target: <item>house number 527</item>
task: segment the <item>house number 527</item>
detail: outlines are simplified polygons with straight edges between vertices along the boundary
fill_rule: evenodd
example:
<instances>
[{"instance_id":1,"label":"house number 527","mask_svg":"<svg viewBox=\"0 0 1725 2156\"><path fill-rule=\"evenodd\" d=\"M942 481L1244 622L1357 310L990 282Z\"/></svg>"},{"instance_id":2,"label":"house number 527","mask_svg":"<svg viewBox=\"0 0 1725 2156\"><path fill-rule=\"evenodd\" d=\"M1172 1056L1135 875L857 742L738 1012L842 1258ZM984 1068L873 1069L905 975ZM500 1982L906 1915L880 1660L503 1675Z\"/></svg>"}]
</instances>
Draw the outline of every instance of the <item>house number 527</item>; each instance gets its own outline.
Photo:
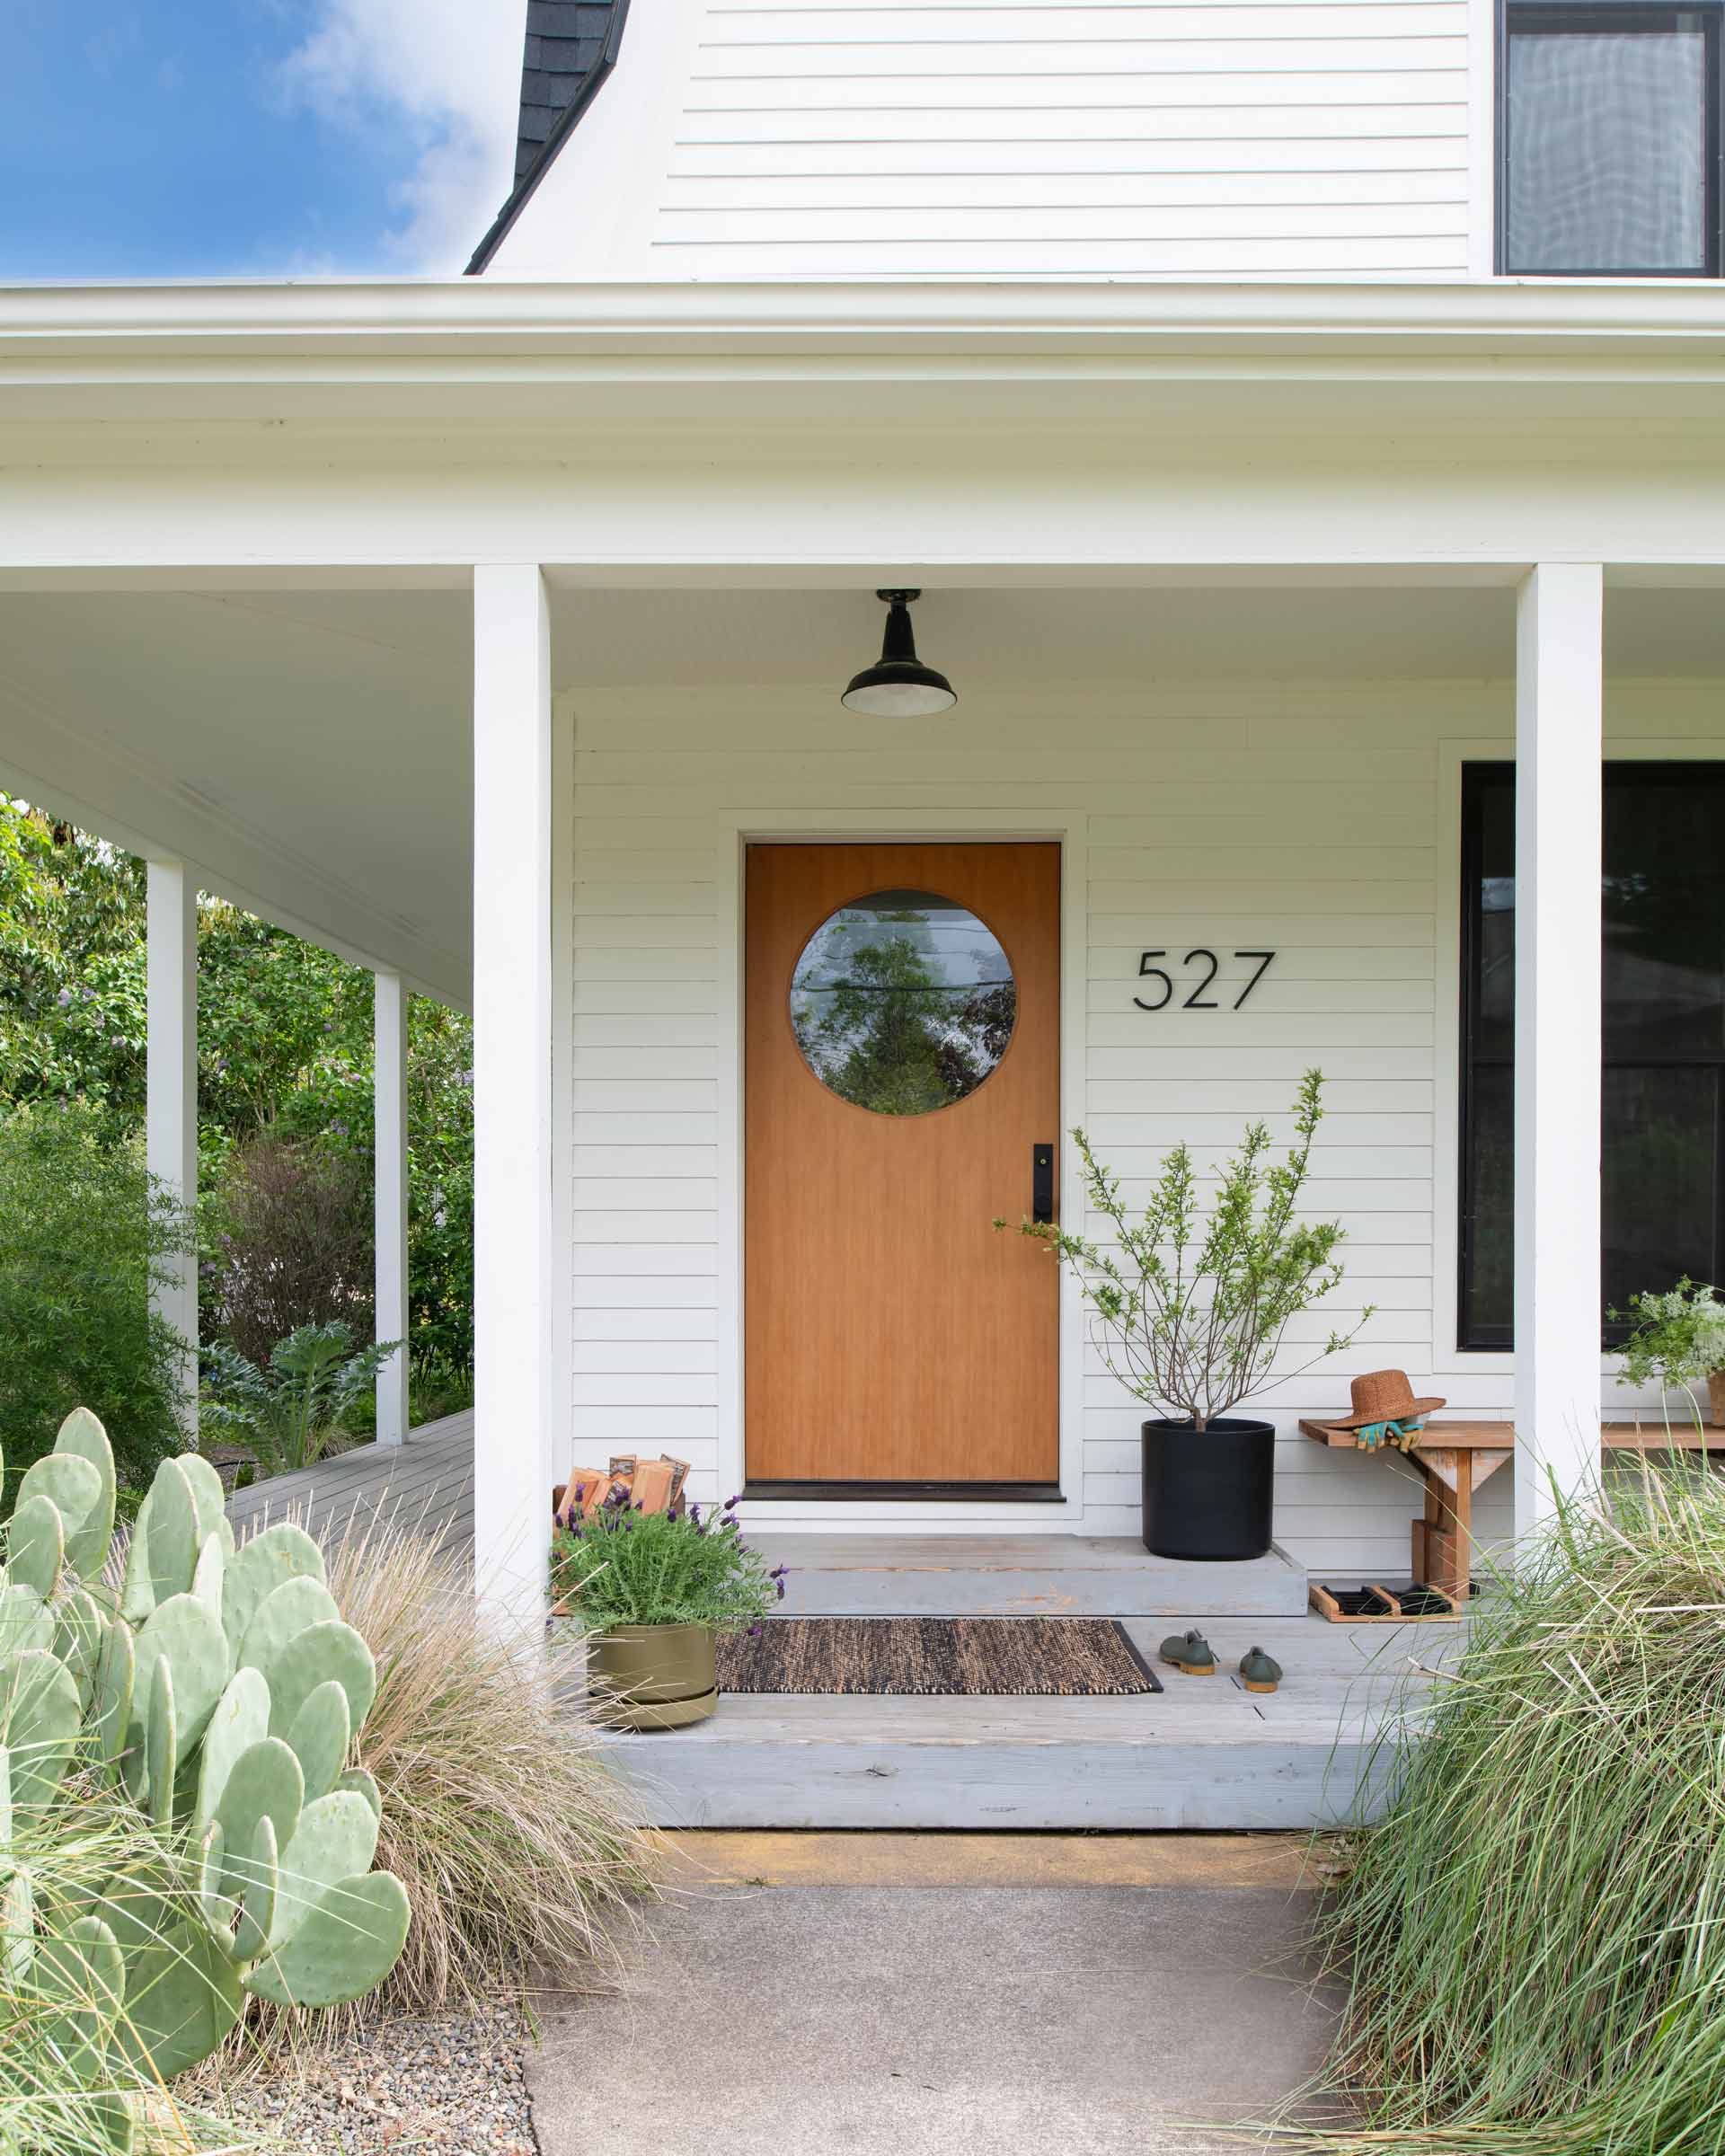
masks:
<instances>
[{"instance_id":1,"label":"house number 527","mask_svg":"<svg viewBox=\"0 0 1725 2156\"><path fill-rule=\"evenodd\" d=\"M1179 985L1191 987L1179 1007L1189 1010L1211 1011L1221 1009L1220 1003L1206 995L1220 968L1216 952L1200 946L1187 952L1181 965L1189 976L1200 968L1204 968L1194 985L1185 980ZM1149 1012L1167 1008L1174 998L1177 985L1169 971L1154 962L1170 957L1167 950L1151 950L1141 952L1138 976L1159 984L1160 993L1151 1001L1139 994L1132 999L1137 1007ZM1274 950L1234 950L1234 959L1259 961L1231 1006L1237 1011L1248 999L1277 955Z\"/></svg>"}]
</instances>

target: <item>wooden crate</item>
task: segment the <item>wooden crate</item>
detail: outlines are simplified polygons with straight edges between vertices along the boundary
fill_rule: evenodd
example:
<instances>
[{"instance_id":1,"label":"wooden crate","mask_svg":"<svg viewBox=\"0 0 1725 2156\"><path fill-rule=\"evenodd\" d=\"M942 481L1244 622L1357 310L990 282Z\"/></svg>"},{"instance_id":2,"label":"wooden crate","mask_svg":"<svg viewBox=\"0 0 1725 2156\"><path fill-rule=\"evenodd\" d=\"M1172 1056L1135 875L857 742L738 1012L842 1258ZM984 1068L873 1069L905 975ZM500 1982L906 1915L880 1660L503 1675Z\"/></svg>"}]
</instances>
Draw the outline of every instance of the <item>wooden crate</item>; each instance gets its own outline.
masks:
<instances>
[{"instance_id":1,"label":"wooden crate","mask_svg":"<svg viewBox=\"0 0 1725 2156\"><path fill-rule=\"evenodd\" d=\"M1401 1600L1390 1590L1378 1582L1363 1582L1361 1587L1384 1600L1390 1606L1383 1613L1353 1613L1343 1609L1327 1586L1315 1581L1309 1583L1309 1605L1329 1621L1344 1623L1393 1624L1425 1622L1452 1623L1460 1621L1460 1606L1440 1590L1428 1586L1425 1591L1446 1604L1442 1611L1416 1613L1404 1612Z\"/></svg>"}]
</instances>

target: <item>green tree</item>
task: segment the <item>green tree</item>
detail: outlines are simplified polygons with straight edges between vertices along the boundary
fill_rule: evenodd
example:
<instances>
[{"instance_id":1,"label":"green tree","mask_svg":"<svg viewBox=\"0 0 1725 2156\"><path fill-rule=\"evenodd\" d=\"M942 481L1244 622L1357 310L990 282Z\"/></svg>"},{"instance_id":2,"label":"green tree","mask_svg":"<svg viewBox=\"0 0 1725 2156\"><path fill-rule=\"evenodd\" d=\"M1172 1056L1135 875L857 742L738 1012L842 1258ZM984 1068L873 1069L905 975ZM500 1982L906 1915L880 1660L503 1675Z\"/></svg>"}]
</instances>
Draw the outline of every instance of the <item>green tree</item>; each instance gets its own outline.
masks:
<instances>
[{"instance_id":1,"label":"green tree","mask_svg":"<svg viewBox=\"0 0 1725 2156\"><path fill-rule=\"evenodd\" d=\"M0 1120L22 1108L77 1103L98 1118L82 1127L118 1142L141 1131L145 1109L146 879L143 862L21 802L0 795ZM221 900L200 896L199 906L199 1085L200 1172L208 1234L219 1233L222 1184L233 1149L261 1135L368 1155L372 1142L372 981L368 972ZM464 1372L471 1366L473 1159L471 1020L427 998L411 997L409 1010L410 1279L412 1349L435 1351Z\"/></svg>"},{"instance_id":2,"label":"green tree","mask_svg":"<svg viewBox=\"0 0 1725 2156\"><path fill-rule=\"evenodd\" d=\"M7 1476L14 1476L52 1447L59 1422L77 1405L88 1406L107 1424L125 1484L142 1489L161 1458L179 1448L179 1340L151 1306L150 1286L165 1276L167 1260L190 1245L190 1225L146 1176L138 1138L115 1140L104 1110L79 1103L27 1107L0 1119L0 1419Z\"/></svg>"}]
</instances>

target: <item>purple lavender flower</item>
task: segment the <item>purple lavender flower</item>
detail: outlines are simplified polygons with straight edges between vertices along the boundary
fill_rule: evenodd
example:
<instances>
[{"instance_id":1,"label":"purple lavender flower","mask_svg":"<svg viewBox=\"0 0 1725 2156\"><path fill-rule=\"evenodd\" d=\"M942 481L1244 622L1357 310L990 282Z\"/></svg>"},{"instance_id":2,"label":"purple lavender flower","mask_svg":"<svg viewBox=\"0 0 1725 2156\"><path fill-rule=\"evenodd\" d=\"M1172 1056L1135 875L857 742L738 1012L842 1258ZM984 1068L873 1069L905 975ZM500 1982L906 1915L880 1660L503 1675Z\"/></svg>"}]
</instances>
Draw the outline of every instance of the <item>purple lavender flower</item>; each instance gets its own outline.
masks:
<instances>
[{"instance_id":1,"label":"purple lavender flower","mask_svg":"<svg viewBox=\"0 0 1725 2156\"><path fill-rule=\"evenodd\" d=\"M57 1002L61 1010L66 1008L73 1000L72 992L69 988L62 987L58 995Z\"/></svg>"}]
</instances>

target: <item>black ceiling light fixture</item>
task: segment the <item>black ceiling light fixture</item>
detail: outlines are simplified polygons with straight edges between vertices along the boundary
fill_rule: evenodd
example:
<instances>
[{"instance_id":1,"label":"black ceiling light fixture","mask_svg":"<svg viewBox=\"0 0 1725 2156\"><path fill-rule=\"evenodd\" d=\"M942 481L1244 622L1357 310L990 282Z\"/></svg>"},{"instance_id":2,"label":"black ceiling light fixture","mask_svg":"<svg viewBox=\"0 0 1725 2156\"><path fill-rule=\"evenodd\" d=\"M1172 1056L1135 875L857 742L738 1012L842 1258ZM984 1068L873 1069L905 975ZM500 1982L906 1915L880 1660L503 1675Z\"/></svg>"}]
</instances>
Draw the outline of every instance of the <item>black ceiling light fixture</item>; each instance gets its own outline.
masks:
<instances>
[{"instance_id":1,"label":"black ceiling light fixture","mask_svg":"<svg viewBox=\"0 0 1725 2156\"><path fill-rule=\"evenodd\" d=\"M921 595L917 588L879 589L876 596L889 606L880 660L855 675L842 694L841 702L846 709L880 718L928 717L952 708L958 698L946 676L918 661L908 608Z\"/></svg>"}]
</instances>

